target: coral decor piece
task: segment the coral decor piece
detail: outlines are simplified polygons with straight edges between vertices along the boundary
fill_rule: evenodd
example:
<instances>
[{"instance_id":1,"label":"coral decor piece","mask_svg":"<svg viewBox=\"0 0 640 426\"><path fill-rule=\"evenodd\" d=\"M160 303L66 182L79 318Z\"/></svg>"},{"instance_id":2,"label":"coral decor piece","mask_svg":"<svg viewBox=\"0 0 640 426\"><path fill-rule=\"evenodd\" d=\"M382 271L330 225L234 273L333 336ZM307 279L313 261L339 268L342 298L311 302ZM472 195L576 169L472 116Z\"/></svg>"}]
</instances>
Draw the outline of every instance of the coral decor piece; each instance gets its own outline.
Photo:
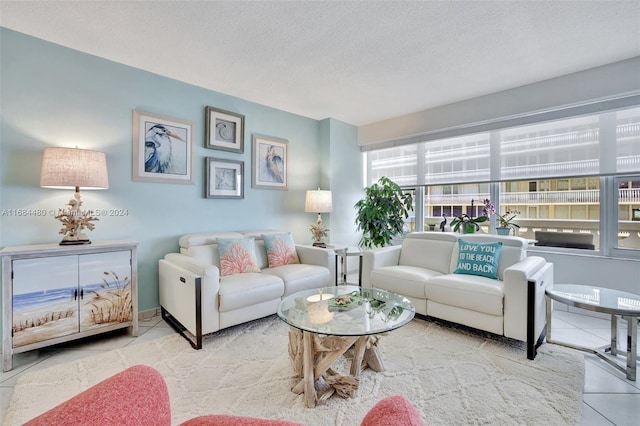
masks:
<instances>
[{"instance_id":1,"label":"coral decor piece","mask_svg":"<svg viewBox=\"0 0 640 426\"><path fill-rule=\"evenodd\" d=\"M82 203L79 192L75 192L74 197L66 204L70 208L59 209L58 214L54 217L64 225L58 233L65 235L60 245L90 243L89 237L82 232L85 228L92 231L96 227L91 221L98 221L100 218L93 216L93 210L79 210Z\"/></svg>"}]
</instances>

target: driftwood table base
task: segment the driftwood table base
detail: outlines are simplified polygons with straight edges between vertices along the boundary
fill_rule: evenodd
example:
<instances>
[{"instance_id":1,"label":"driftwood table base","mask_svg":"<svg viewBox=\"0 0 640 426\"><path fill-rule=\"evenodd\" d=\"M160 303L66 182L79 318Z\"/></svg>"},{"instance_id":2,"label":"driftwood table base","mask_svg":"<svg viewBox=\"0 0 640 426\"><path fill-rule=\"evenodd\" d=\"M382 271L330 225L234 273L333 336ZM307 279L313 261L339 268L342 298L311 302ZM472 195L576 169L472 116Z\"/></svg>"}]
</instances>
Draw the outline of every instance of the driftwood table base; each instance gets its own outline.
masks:
<instances>
[{"instance_id":1,"label":"driftwood table base","mask_svg":"<svg viewBox=\"0 0 640 426\"><path fill-rule=\"evenodd\" d=\"M384 371L384 364L378 348L379 335L351 336L344 337L338 336L326 336L290 327L289 334L289 354L293 364L295 375L301 379L291 390L298 395L304 393L306 406L313 407L335 394L344 398L354 397L359 385L361 370L367 367L377 372ZM349 374L341 374L333 369L331 365L353 347L353 355Z\"/></svg>"}]
</instances>

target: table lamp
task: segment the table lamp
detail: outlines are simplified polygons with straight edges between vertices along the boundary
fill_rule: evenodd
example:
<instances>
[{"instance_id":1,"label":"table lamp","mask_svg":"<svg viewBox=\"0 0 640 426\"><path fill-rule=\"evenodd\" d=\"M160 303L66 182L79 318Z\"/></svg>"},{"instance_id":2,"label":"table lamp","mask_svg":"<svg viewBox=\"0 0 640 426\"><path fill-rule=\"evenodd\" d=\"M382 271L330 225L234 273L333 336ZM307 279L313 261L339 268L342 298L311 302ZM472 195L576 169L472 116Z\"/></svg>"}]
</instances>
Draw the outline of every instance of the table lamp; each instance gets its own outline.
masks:
<instances>
[{"instance_id":1,"label":"table lamp","mask_svg":"<svg viewBox=\"0 0 640 426\"><path fill-rule=\"evenodd\" d=\"M316 224L311 225L310 229L314 240L313 246L326 247L326 245L323 240L328 234L328 230L322 223L321 213L332 213L332 195L330 190L320 190L318 187L318 190L306 190L305 208L305 212L312 212L318 214Z\"/></svg>"},{"instance_id":2,"label":"table lamp","mask_svg":"<svg viewBox=\"0 0 640 426\"><path fill-rule=\"evenodd\" d=\"M76 189L73 198L67 203L65 208L60 208L55 218L61 221L63 226L59 233L65 235L59 245L91 244L91 240L82 232L85 228L93 231L95 225L90 222L99 220L92 210L81 210L82 201L80 195L80 189L107 189L109 185L105 154L97 151L74 148L51 147L44 150L41 173L40 186L45 188L64 189Z\"/></svg>"}]
</instances>

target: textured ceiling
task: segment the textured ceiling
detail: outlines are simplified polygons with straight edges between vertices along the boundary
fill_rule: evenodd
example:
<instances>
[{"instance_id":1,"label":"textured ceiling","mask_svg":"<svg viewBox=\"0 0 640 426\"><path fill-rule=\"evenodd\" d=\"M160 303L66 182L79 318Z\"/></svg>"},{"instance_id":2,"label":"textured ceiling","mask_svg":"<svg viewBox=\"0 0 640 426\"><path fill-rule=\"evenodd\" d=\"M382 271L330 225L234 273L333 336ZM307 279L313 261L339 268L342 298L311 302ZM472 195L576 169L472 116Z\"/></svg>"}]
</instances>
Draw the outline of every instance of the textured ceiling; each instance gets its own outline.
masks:
<instances>
[{"instance_id":1,"label":"textured ceiling","mask_svg":"<svg viewBox=\"0 0 640 426\"><path fill-rule=\"evenodd\" d=\"M232 1L0 1L0 26L124 64L315 119L332 117L357 126L491 93L634 57L640 55L640 0L622 1L342 1Z\"/></svg>"}]
</instances>

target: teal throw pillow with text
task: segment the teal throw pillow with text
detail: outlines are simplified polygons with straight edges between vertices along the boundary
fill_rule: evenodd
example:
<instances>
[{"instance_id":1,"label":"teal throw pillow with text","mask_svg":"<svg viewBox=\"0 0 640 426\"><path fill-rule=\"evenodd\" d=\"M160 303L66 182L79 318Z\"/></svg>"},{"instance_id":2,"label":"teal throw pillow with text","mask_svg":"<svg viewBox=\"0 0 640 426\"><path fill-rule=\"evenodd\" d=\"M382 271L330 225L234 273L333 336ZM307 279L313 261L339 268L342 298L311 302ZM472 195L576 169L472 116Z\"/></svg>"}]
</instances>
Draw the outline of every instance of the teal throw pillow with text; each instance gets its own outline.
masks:
<instances>
[{"instance_id":1,"label":"teal throw pillow with text","mask_svg":"<svg viewBox=\"0 0 640 426\"><path fill-rule=\"evenodd\" d=\"M460 274L465 274L482 276L490 278L497 279L497 273L499 258L503 243L499 242L487 243L471 242L463 239L458 239L459 251L457 265L456 269L453 273Z\"/></svg>"}]
</instances>

